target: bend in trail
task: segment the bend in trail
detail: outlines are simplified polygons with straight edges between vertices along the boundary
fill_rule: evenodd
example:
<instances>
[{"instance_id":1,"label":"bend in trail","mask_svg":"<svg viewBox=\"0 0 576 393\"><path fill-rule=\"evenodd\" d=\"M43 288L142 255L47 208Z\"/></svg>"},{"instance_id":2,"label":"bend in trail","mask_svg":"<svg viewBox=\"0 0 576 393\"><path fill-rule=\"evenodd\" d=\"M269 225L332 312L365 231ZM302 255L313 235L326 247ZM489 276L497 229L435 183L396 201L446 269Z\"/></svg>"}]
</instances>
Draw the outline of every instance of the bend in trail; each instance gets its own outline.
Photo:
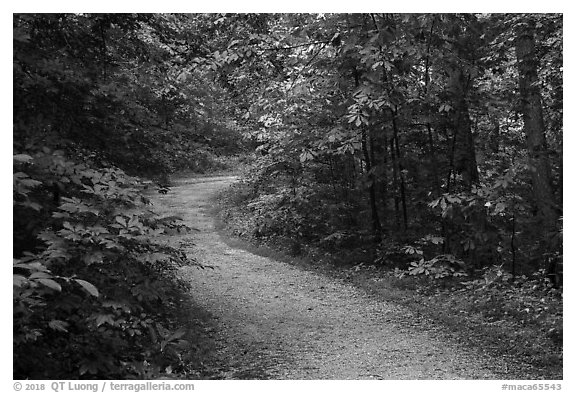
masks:
<instances>
[{"instance_id":1,"label":"bend in trail","mask_svg":"<svg viewBox=\"0 0 576 393\"><path fill-rule=\"evenodd\" d=\"M219 349L217 356L221 362L231 364L234 371L228 371L222 378L269 379L497 379L491 359L443 339L426 325L403 323L412 316L410 311L392 303L376 299L357 288L344 282L226 245L215 230L213 222L206 209L210 207L210 198L237 179L230 177L179 179L168 194L154 197L156 208L160 212L180 215L186 224L200 231L178 236L174 240L190 245L190 255L199 261L215 268L200 270L193 266L182 268L181 275L192 284L191 294L194 302L211 313L218 322L216 337Z\"/></svg>"}]
</instances>

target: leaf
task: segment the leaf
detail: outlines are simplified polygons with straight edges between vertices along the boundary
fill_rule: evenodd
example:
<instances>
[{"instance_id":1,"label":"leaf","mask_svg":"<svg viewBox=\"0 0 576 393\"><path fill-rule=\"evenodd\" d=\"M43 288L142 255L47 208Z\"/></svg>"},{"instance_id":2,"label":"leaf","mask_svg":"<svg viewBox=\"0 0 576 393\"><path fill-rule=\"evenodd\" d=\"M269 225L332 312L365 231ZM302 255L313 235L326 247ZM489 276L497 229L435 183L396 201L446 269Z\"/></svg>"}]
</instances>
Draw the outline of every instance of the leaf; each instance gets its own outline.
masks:
<instances>
[{"instance_id":1,"label":"leaf","mask_svg":"<svg viewBox=\"0 0 576 393\"><path fill-rule=\"evenodd\" d=\"M33 188L38 186L42 184L42 182L40 181L34 180L30 178L21 178L20 180L19 178L19 183L23 186L30 188Z\"/></svg>"},{"instance_id":2,"label":"leaf","mask_svg":"<svg viewBox=\"0 0 576 393\"><path fill-rule=\"evenodd\" d=\"M102 302L102 307L112 308L115 310L121 310L127 313L131 313L131 309L130 306L126 303L121 302L117 301L106 301Z\"/></svg>"},{"instance_id":3,"label":"leaf","mask_svg":"<svg viewBox=\"0 0 576 393\"><path fill-rule=\"evenodd\" d=\"M160 348L162 352L163 352L167 345L180 339L186 333L185 329L181 328L172 334L167 338L161 342Z\"/></svg>"},{"instance_id":4,"label":"leaf","mask_svg":"<svg viewBox=\"0 0 576 393\"><path fill-rule=\"evenodd\" d=\"M28 281L24 276L16 274L14 274L13 277L13 286L20 287L21 287Z\"/></svg>"},{"instance_id":5,"label":"leaf","mask_svg":"<svg viewBox=\"0 0 576 393\"><path fill-rule=\"evenodd\" d=\"M71 222L66 221L62 224L63 226L63 227L71 231L74 231L75 230L73 226L69 223Z\"/></svg>"},{"instance_id":6,"label":"leaf","mask_svg":"<svg viewBox=\"0 0 576 393\"><path fill-rule=\"evenodd\" d=\"M496 205L494 214L495 213L496 214L502 213L506 208L506 204L501 202L498 202Z\"/></svg>"},{"instance_id":7,"label":"leaf","mask_svg":"<svg viewBox=\"0 0 576 393\"><path fill-rule=\"evenodd\" d=\"M302 162L309 161L314 159L314 157L313 153L307 150L300 154L300 162Z\"/></svg>"},{"instance_id":8,"label":"leaf","mask_svg":"<svg viewBox=\"0 0 576 393\"><path fill-rule=\"evenodd\" d=\"M42 263L38 262L22 263L18 262L15 258L14 263L12 267L25 269L33 271L41 271L48 272L48 270Z\"/></svg>"},{"instance_id":9,"label":"leaf","mask_svg":"<svg viewBox=\"0 0 576 393\"><path fill-rule=\"evenodd\" d=\"M64 332L68 332L67 328L69 325L69 323L59 320L53 320L48 323L48 325L49 327L54 330Z\"/></svg>"},{"instance_id":10,"label":"leaf","mask_svg":"<svg viewBox=\"0 0 576 393\"><path fill-rule=\"evenodd\" d=\"M104 324L106 323L110 325L110 326L114 326L115 324L112 314L99 314L96 318L96 323L97 327L99 327Z\"/></svg>"},{"instance_id":11,"label":"leaf","mask_svg":"<svg viewBox=\"0 0 576 393\"><path fill-rule=\"evenodd\" d=\"M447 199L444 197L442 197L440 201L440 205L442 209L442 210L446 210L447 206L448 206Z\"/></svg>"},{"instance_id":12,"label":"leaf","mask_svg":"<svg viewBox=\"0 0 576 393\"><path fill-rule=\"evenodd\" d=\"M95 297L99 297L99 293L96 287L92 284L84 280L79 279L75 279L75 281L79 284L91 295Z\"/></svg>"},{"instance_id":13,"label":"leaf","mask_svg":"<svg viewBox=\"0 0 576 393\"><path fill-rule=\"evenodd\" d=\"M115 221L124 227L128 226L127 225L126 220L124 217L120 216L116 216L115 219Z\"/></svg>"},{"instance_id":14,"label":"leaf","mask_svg":"<svg viewBox=\"0 0 576 393\"><path fill-rule=\"evenodd\" d=\"M439 111L440 112L450 112L448 111L452 110L452 106L448 104L444 104L440 106Z\"/></svg>"},{"instance_id":15,"label":"leaf","mask_svg":"<svg viewBox=\"0 0 576 393\"><path fill-rule=\"evenodd\" d=\"M40 204L33 202L29 201L25 201L19 204L22 206L27 207L36 211L38 211L42 210L42 206Z\"/></svg>"},{"instance_id":16,"label":"leaf","mask_svg":"<svg viewBox=\"0 0 576 393\"><path fill-rule=\"evenodd\" d=\"M25 163L29 162L33 160L33 156L32 158L31 156L24 154L13 155L13 161L19 162L21 163Z\"/></svg>"},{"instance_id":17,"label":"leaf","mask_svg":"<svg viewBox=\"0 0 576 393\"><path fill-rule=\"evenodd\" d=\"M430 240L433 244L443 244L444 242L444 238L442 237L432 236L431 235Z\"/></svg>"},{"instance_id":18,"label":"leaf","mask_svg":"<svg viewBox=\"0 0 576 393\"><path fill-rule=\"evenodd\" d=\"M49 279L51 279L53 276L45 272L34 272L36 273L32 273L29 278L31 280L36 280L44 278Z\"/></svg>"},{"instance_id":19,"label":"leaf","mask_svg":"<svg viewBox=\"0 0 576 393\"><path fill-rule=\"evenodd\" d=\"M98 251L91 253L84 256L83 261L88 265L90 265L96 263L102 263L103 261L104 256L102 252Z\"/></svg>"},{"instance_id":20,"label":"leaf","mask_svg":"<svg viewBox=\"0 0 576 393\"><path fill-rule=\"evenodd\" d=\"M174 341L179 339L185 335L186 331L185 329L181 328L180 328L166 339L166 341Z\"/></svg>"},{"instance_id":21,"label":"leaf","mask_svg":"<svg viewBox=\"0 0 576 393\"><path fill-rule=\"evenodd\" d=\"M61 285L59 284L55 281L51 279L42 278L37 280L39 282L47 287L60 292L62 289Z\"/></svg>"}]
</instances>

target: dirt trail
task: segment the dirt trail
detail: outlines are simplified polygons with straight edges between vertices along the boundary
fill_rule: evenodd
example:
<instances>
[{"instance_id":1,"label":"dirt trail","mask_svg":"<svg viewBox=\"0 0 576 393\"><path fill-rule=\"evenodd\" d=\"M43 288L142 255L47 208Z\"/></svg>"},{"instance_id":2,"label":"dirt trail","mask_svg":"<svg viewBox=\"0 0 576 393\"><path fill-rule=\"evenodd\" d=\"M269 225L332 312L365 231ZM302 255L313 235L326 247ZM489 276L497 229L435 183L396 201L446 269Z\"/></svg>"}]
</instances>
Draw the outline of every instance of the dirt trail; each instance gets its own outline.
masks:
<instances>
[{"instance_id":1,"label":"dirt trail","mask_svg":"<svg viewBox=\"0 0 576 393\"><path fill-rule=\"evenodd\" d=\"M215 268L202 270L192 267L183 268L181 274L192 283L194 302L212 313L217 322L216 339L220 346L218 359L234 366L223 378L272 379L499 379L488 367L491 360L442 339L425 323L409 324L411 312L396 305L375 299L350 284L244 251L227 246L215 231L213 221L206 210L210 207L210 197L233 182L235 177L179 179L167 195L159 195L153 199L157 209L166 213L181 215L187 224L200 230L175 239L186 244L194 243L189 252L198 260Z\"/></svg>"}]
</instances>

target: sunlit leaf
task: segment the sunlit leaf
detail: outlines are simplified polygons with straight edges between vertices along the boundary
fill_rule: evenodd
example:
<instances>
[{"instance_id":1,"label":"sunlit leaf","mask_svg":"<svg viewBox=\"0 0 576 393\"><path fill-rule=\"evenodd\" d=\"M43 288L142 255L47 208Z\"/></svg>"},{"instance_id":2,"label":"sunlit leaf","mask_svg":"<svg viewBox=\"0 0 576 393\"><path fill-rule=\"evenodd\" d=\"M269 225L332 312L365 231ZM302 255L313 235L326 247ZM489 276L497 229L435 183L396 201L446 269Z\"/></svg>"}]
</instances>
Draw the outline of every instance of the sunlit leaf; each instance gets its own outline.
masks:
<instances>
[{"instance_id":1,"label":"sunlit leaf","mask_svg":"<svg viewBox=\"0 0 576 393\"><path fill-rule=\"evenodd\" d=\"M45 286L52 289L60 292L62 289L61 285L59 284L55 281L51 279L43 278L36 280Z\"/></svg>"},{"instance_id":2,"label":"sunlit leaf","mask_svg":"<svg viewBox=\"0 0 576 393\"><path fill-rule=\"evenodd\" d=\"M99 297L99 293L96 287L92 284L84 280L79 279L75 279L75 281L79 284L91 295L95 297Z\"/></svg>"},{"instance_id":3,"label":"sunlit leaf","mask_svg":"<svg viewBox=\"0 0 576 393\"><path fill-rule=\"evenodd\" d=\"M49 327L54 330L64 332L68 332L67 327L68 329L69 323L59 320L53 320L48 323L48 325Z\"/></svg>"}]
</instances>

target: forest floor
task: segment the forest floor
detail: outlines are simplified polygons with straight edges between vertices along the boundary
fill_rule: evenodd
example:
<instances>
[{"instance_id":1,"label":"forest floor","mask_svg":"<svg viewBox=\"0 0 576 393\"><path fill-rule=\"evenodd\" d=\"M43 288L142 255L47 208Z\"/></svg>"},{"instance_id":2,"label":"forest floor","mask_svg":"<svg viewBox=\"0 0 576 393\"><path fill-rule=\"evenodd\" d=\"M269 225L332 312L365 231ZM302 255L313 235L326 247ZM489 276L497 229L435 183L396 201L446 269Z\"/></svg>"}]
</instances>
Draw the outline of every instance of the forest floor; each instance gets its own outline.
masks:
<instances>
[{"instance_id":1,"label":"forest floor","mask_svg":"<svg viewBox=\"0 0 576 393\"><path fill-rule=\"evenodd\" d=\"M181 268L181 277L191 284L191 304L201 312L190 318L200 318L205 340L212 340L215 348L205 361L213 374L209 378L226 379L518 379L518 375L510 372L505 362L451 340L432 321L415 314L405 307L379 298L346 281L232 246L218 233L211 212L214 195L236 180L234 176L212 177L182 177L174 181L169 194L154 196L155 209L161 213L180 216L194 231L176 236L172 241L185 245L191 257L210 267L202 270L193 266Z\"/></svg>"}]
</instances>

